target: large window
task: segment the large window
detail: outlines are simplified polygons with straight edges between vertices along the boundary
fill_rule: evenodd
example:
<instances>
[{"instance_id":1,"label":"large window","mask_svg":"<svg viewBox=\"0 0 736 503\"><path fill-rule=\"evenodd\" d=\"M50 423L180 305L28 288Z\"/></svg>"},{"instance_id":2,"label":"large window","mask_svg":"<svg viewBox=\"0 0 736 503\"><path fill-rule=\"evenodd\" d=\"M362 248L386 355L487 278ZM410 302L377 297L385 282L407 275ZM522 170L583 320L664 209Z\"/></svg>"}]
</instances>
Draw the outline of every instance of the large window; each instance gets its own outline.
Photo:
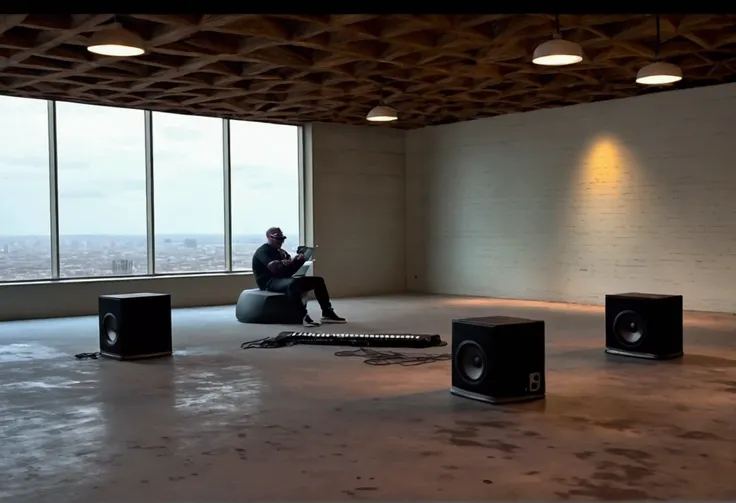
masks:
<instances>
[{"instance_id":1,"label":"large window","mask_svg":"<svg viewBox=\"0 0 736 503\"><path fill-rule=\"evenodd\" d=\"M265 231L272 226L280 227L288 238L284 248L293 253L301 240L299 233L299 128L295 126L281 125L232 120L230 124L232 235L232 270L251 270L253 251L265 241Z\"/></svg>"},{"instance_id":2,"label":"large window","mask_svg":"<svg viewBox=\"0 0 736 503\"><path fill-rule=\"evenodd\" d=\"M208 272L225 270L225 231L223 121L219 119L156 112L152 114L155 236L155 273Z\"/></svg>"},{"instance_id":3,"label":"large window","mask_svg":"<svg viewBox=\"0 0 736 503\"><path fill-rule=\"evenodd\" d=\"M47 101L0 96L0 281L10 281L44 279L51 277L50 211L48 126Z\"/></svg>"},{"instance_id":4,"label":"large window","mask_svg":"<svg viewBox=\"0 0 736 503\"><path fill-rule=\"evenodd\" d=\"M253 252L264 242L267 228L278 225L288 237L285 247L292 254L304 238L300 234L300 179L301 131L300 127L80 104L0 96L0 283L52 279L134 276L154 274L201 273L251 270Z\"/></svg>"},{"instance_id":5,"label":"large window","mask_svg":"<svg viewBox=\"0 0 736 503\"><path fill-rule=\"evenodd\" d=\"M59 206L59 248L61 277L91 277L147 274L146 173L144 111L58 102L56 112Z\"/></svg>"}]
</instances>

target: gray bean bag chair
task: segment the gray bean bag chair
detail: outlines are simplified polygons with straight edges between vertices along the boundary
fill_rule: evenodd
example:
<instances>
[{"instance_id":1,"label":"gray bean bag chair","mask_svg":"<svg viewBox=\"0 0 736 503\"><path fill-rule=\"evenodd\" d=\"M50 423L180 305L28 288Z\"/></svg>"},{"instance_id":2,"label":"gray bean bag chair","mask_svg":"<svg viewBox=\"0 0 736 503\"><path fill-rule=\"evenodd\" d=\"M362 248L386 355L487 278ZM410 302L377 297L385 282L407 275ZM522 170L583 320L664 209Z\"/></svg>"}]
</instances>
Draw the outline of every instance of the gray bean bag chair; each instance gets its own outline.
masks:
<instances>
[{"instance_id":1,"label":"gray bean bag chair","mask_svg":"<svg viewBox=\"0 0 736 503\"><path fill-rule=\"evenodd\" d=\"M301 324L303 319L303 308L300 303L296 303L285 294L265 291L258 289L246 289L240 295L236 307L236 317L239 322L246 323L271 324Z\"/></svg>"}]
</instances>

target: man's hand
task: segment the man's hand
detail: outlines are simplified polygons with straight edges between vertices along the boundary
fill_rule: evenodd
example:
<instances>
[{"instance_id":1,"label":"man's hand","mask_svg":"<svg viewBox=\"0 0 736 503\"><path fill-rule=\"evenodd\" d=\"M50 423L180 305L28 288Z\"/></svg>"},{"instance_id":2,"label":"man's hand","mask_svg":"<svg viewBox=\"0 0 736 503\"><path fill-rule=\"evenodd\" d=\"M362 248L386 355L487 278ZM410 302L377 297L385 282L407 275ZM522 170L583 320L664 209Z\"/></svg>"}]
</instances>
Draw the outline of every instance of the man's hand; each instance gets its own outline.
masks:
<instances>
[{"instance_id":1,"label":"man's hand","mask_svg":"<svg viewBox=\"0 0 736 503\"><path fill-rule=\"evenodd\" d=\"M295 263L302 264L306 261L306 257L304 255L300 254L299 254L295 256L293 260Z\"/></svg>"}]
</instances>

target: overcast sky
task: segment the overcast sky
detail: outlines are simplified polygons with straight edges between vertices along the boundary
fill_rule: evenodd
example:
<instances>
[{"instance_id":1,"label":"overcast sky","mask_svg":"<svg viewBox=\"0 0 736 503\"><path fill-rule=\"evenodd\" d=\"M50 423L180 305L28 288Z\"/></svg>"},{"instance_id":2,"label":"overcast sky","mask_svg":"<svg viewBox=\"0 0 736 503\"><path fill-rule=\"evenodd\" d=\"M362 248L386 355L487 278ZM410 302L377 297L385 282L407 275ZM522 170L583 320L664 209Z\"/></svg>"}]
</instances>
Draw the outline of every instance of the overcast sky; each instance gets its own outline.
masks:
<instances>
[{"instance_id":1,"label":"overcast sky","mask_svg":"<svg viewBox=\"0 0 736 503\"><path fill-rule=\"evenodd\" d=\"M60 235L115 234L146 235L144 111L57 102L57 117ZM218 119L153 112L155 220L157 234L223 234L222 120ZM260 234L273 224L294 235L298 233L298 127L231 120L233 234ZM46 101L0 96L0 235L49 235L49 181L47 105Z\"/></svg>"}]
</instances>

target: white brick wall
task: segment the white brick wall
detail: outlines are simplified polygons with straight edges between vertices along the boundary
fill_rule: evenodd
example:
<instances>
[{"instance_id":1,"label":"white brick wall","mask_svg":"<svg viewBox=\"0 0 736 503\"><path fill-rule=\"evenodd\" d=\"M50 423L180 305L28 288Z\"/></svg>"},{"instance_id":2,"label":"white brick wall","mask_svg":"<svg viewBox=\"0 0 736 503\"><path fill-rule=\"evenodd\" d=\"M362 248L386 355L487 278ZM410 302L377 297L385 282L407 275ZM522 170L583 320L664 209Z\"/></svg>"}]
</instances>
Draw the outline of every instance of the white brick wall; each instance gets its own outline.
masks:
<instances>
[{"instance_id":1,"label":"white brick wall","mask_svg":"<svg viewBox=\"0 0 736 503\"><path fill-rule=\"evenodd\" d=\"M317 123L310 126L312 159L313 207L313 242L319 246L315 264L315 273L324 277L333 296L352 296L404 292L406 287L405 245L405 132L398 130L366 126L362 127Z\"/></svg>"},{"instance_id":2,"label":"white brick wall","mask_svg":"<svg viewBox=\"0 0 736 503\"><path fill-rule=\"evenodd\" d=\"M407 136L407 230L408 234L407 285L413 291L601 304L606 293L641 291L683 294L686 309L736 312L736 84L666 92L641 97L526 113L411 131Z\"/></svg>"}]
</instances>

